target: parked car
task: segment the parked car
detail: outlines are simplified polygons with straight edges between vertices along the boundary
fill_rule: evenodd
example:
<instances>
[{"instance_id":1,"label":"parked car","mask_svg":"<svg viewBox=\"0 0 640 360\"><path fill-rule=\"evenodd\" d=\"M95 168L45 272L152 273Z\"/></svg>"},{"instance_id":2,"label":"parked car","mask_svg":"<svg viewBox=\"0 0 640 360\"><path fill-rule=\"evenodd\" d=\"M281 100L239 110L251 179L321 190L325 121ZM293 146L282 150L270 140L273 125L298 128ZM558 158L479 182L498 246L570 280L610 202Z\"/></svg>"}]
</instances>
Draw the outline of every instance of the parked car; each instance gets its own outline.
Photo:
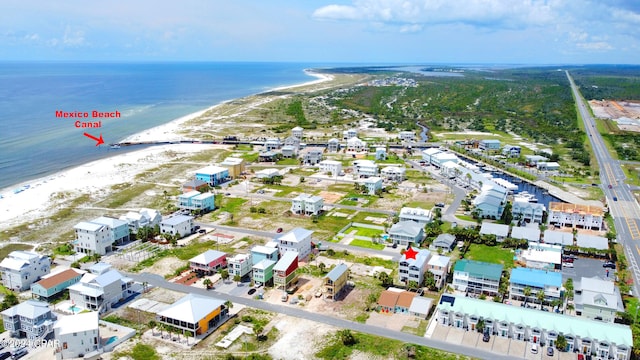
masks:
<instances>
[{"instance_id":1,"label":"parked car","mask_svg":"<svg viewBox=\"0 0 640 360\"><path fill-rule=\"evenodd\" d=\"M610 183L608 186L609 189L612 189L612 185Z\"/></svg>"},{"instance_id":2,"label":"parked car","mask_svg":"<svg viewBox=\"0 0 640 360\"><path fill-rule=\"evenodd\" d=\"M548 346L547 349L547 355L550 356L554 356L554 350L552 346Z\"/></svg>"},{"instance_id":3,"label":"parked car","mask_svg":"<svg viewBox=\"0 0 640 360\"><path fill-rule=\"evenodd\" d=\"M249 288L248 295L253 295L256 291L256 289L255 288L251 288L250 290Z\"/></svg>"},{"instance_id":4,"label":"parked car","mask_svg":"<svg viewBox=\"0 0 640 360\"><path fill-rule=\"evenodd\" d=\"M7 351L6 352L0 353L0 360L3 360L11 358L11 353Z\"/></svg>"},{"instance_id":5,"label":"parked car","mask_svg":"<svg viewBox=\"0 0 640 360\"><path fill-rule=\"evenodd\" d=\"M275 231L278 233L282 233L283 229L284 228L279 228Z\"/></svg>"},{"instance_id":6,"label":"parked car","mask_svg":"<svg viewBox=\"0 0 640 360\"><path fill-rule=\"evenodd\" d=\"M28 353L28 351L26 347L16 348L12 353L11 356L12 359L18 359L23 357L27 355Z\"/></svg>"},{"instance_id":7,"label":"parked car","mask_svg":"<svg viewBox=\"0 0 640 360\"><path fill-rule=\"evenodd\" d=\"M562 267L569 268L574 268L574 266L573 262L563 262L562 265Z\"/></svg>"},{"instance_id":8,"label":"parked car","mask_svg":"<svg viewBox=\"0 0 640 360\"><path fill-rule=\"evenodd\" d=\"M488 342L490 341L490 337L489 333L485 332L483 335L483 337L482 341L484 342Z\"/></svg>"},{"instance_id":9,"label":"parked car","mask_svg":"<svg viewBox=\"0 0 640 360\"><path fill-rule=\"evenodd\" d=\"M603 265L604 268L608 268L615 269L616 267L615 263L610 261L606 261Z\"/></svg>"},{"instance_id":10,"label":"parked car","mask_svg":"<svg viewBox=\"0 0 640 360\"><path fill-rule=\"evenodd\" d=\"M613 198L613 201L618 201L618 199L615 195Z\"/></svg>"},{"instance_id":11,"label":"parked car","mask_svg":"<svg viewBox=\"0 0 640 360\"><path fill-rule=\"evenodd\" d=\"M536 344L532 344L531 347L531 353L536 354L538 353L538 345Z\"/></svg>"},{"instance_id":12,"label":"parked car","mask_svg":"<svg viewBox=\"0 0 640 360\"><path fill-rule=\"evenodd\" d=\"M288 295L287 294L283 294L281 298L282 303L283 302L287 302L288 299Z\"/></svg>"},{"instance_id":13,"label":"parked car","mask_svg":"<svg viewBox=\"0 0 640 360\"><path fill-rule=\"evenodd\" d=\"M444 208L445 206L445 204L440 202L441 203L436 203L435 206L437 207Z\"/></svg>"},{"instance_id":14,"label":"parked car","mask_svg":"<svg viewBox=\"0 0 640 360\"><path fill-rule=\"evenodd\" d=\"M204 229L200 229L199 228L198 233L202 234L206 233L206 230Z\"/></svg>"}]
</instances>

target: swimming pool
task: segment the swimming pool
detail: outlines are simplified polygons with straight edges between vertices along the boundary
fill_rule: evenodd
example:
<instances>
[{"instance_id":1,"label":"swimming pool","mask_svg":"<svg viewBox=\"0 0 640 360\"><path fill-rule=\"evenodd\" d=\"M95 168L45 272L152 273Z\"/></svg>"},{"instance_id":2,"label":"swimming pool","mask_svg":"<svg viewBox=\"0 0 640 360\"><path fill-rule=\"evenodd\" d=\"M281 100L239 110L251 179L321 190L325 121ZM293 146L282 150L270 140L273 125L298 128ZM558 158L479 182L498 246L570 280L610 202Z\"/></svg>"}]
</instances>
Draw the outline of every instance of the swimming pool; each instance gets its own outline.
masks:
<instances>
[{"instance_id":1,"label":"swimming pool","mask_svg":"<svg viewBox=\"0 0 640 360\"><path fill-rule=\"evenodd\" d=\"M106 345L108 345L116 341L117 341L118 337L117 336L113 336L109 338L105 344Z\"/></svg>"},{"instance_id":2,"label":"swimming pool","mask_svg":"<svg viewBox=\"0 0 640 360\"><path fill-rule=\"evenodd\" d=\"M80 311L81 309L78 307L74 305L73 305L69 307L69 310L74 313L76 313Z\"/></svg>"}]
</instances>

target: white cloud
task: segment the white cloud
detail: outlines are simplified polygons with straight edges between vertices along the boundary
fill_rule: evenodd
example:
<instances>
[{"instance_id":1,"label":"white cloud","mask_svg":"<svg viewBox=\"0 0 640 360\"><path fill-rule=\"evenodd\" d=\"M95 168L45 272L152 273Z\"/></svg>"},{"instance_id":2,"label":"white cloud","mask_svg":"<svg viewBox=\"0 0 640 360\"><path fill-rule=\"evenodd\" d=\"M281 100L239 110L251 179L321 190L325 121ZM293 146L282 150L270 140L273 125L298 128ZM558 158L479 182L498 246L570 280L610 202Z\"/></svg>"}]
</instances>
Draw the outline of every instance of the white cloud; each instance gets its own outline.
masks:
<instances>
[{"instance_id":1,"label":"white cloud","mask_svg":"<svg viewBox=\"0 0 640 360\"><path fill-rule=\"evenodd\" d=\"M581 49L591 51L603 51L614 50L613 46L606 42L601 41L599 42L592 42L576 43L576 46Z\"/></svg>"},{"instance_id":2,"label":"white cloud","mask_svg":"<svg viewBox=\"0 0 640 360\"><path fill-rule=\"evenodd\" d=\"M411 33L418 32L422 31L423 27L422 25L418 24L412 24L410 25L404 25L400 27L400 32L403 33Z\"/></svg>"},{"instance_id":3,"label":"white cloud","mask_svg":"<svg viewBox=\"0 0 640 360\"><path fill-rule=\"evenodd\" d=\"M329 5L315 10L312 16L316 19L323 20L359 20L360 16L359 9L351 6L335 5Z\"/></svg>"},{"instance_id":4,"label":"white cloud","mask_svg":"<svg viewBox=\"0 0 640 360\"><path fill-rule=\"evenodd\" d=\"M84 45L85 41L84 32L81 30L72 30L70 26L67 26L64 33L62 43L66 46L71 46L71 47Z\"/></svg>"}]
</instances>

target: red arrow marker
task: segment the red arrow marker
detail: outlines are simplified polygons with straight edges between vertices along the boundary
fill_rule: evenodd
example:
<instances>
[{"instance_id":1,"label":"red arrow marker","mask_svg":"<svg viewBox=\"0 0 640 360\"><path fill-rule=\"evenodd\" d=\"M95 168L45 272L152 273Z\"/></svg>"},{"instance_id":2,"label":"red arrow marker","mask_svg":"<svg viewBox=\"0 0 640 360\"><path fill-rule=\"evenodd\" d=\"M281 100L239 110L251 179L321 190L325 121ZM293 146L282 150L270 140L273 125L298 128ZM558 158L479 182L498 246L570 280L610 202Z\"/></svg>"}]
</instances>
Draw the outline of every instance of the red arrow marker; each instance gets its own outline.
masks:
<instances>
[{"instance_id":1,"label":"red arrow marker","mask_svg":"<svg viewBox=\"0 0 640 360\"><path fill-rule=\"evenodd\" d=\"M103 138L101 133L99 138L97 138L85 132L84 135L85 136L96 141L97 141L96 146L98 146L104 143Z\"/></svg>"}]
</instances>

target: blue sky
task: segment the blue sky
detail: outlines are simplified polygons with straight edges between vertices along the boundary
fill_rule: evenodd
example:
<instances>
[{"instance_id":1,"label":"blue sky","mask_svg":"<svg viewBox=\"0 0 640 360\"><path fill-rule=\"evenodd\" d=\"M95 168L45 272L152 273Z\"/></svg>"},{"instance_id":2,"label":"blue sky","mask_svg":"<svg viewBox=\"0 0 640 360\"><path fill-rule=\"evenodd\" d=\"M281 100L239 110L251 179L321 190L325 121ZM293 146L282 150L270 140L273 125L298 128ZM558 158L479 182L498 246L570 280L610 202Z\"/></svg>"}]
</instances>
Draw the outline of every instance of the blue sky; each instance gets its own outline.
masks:
<instances>
[{"instance_id":1,"label":"blue sky","mask_svg":"<svg viewBox=\"0 0 640 360\"><path fill-rule=\"evenodd\" d=\"M640 1L616 0L348 0L341 1L293 0L226 1L210 0L123 0L103 1L69 0L62 2L47 0L4 0L0 17L0 60L51 60L162 61L166 60L207 61L283 61L381 63L469 63L558 64L613 63L636 64L640 63Z\"/></svg>"}]
</instances>

